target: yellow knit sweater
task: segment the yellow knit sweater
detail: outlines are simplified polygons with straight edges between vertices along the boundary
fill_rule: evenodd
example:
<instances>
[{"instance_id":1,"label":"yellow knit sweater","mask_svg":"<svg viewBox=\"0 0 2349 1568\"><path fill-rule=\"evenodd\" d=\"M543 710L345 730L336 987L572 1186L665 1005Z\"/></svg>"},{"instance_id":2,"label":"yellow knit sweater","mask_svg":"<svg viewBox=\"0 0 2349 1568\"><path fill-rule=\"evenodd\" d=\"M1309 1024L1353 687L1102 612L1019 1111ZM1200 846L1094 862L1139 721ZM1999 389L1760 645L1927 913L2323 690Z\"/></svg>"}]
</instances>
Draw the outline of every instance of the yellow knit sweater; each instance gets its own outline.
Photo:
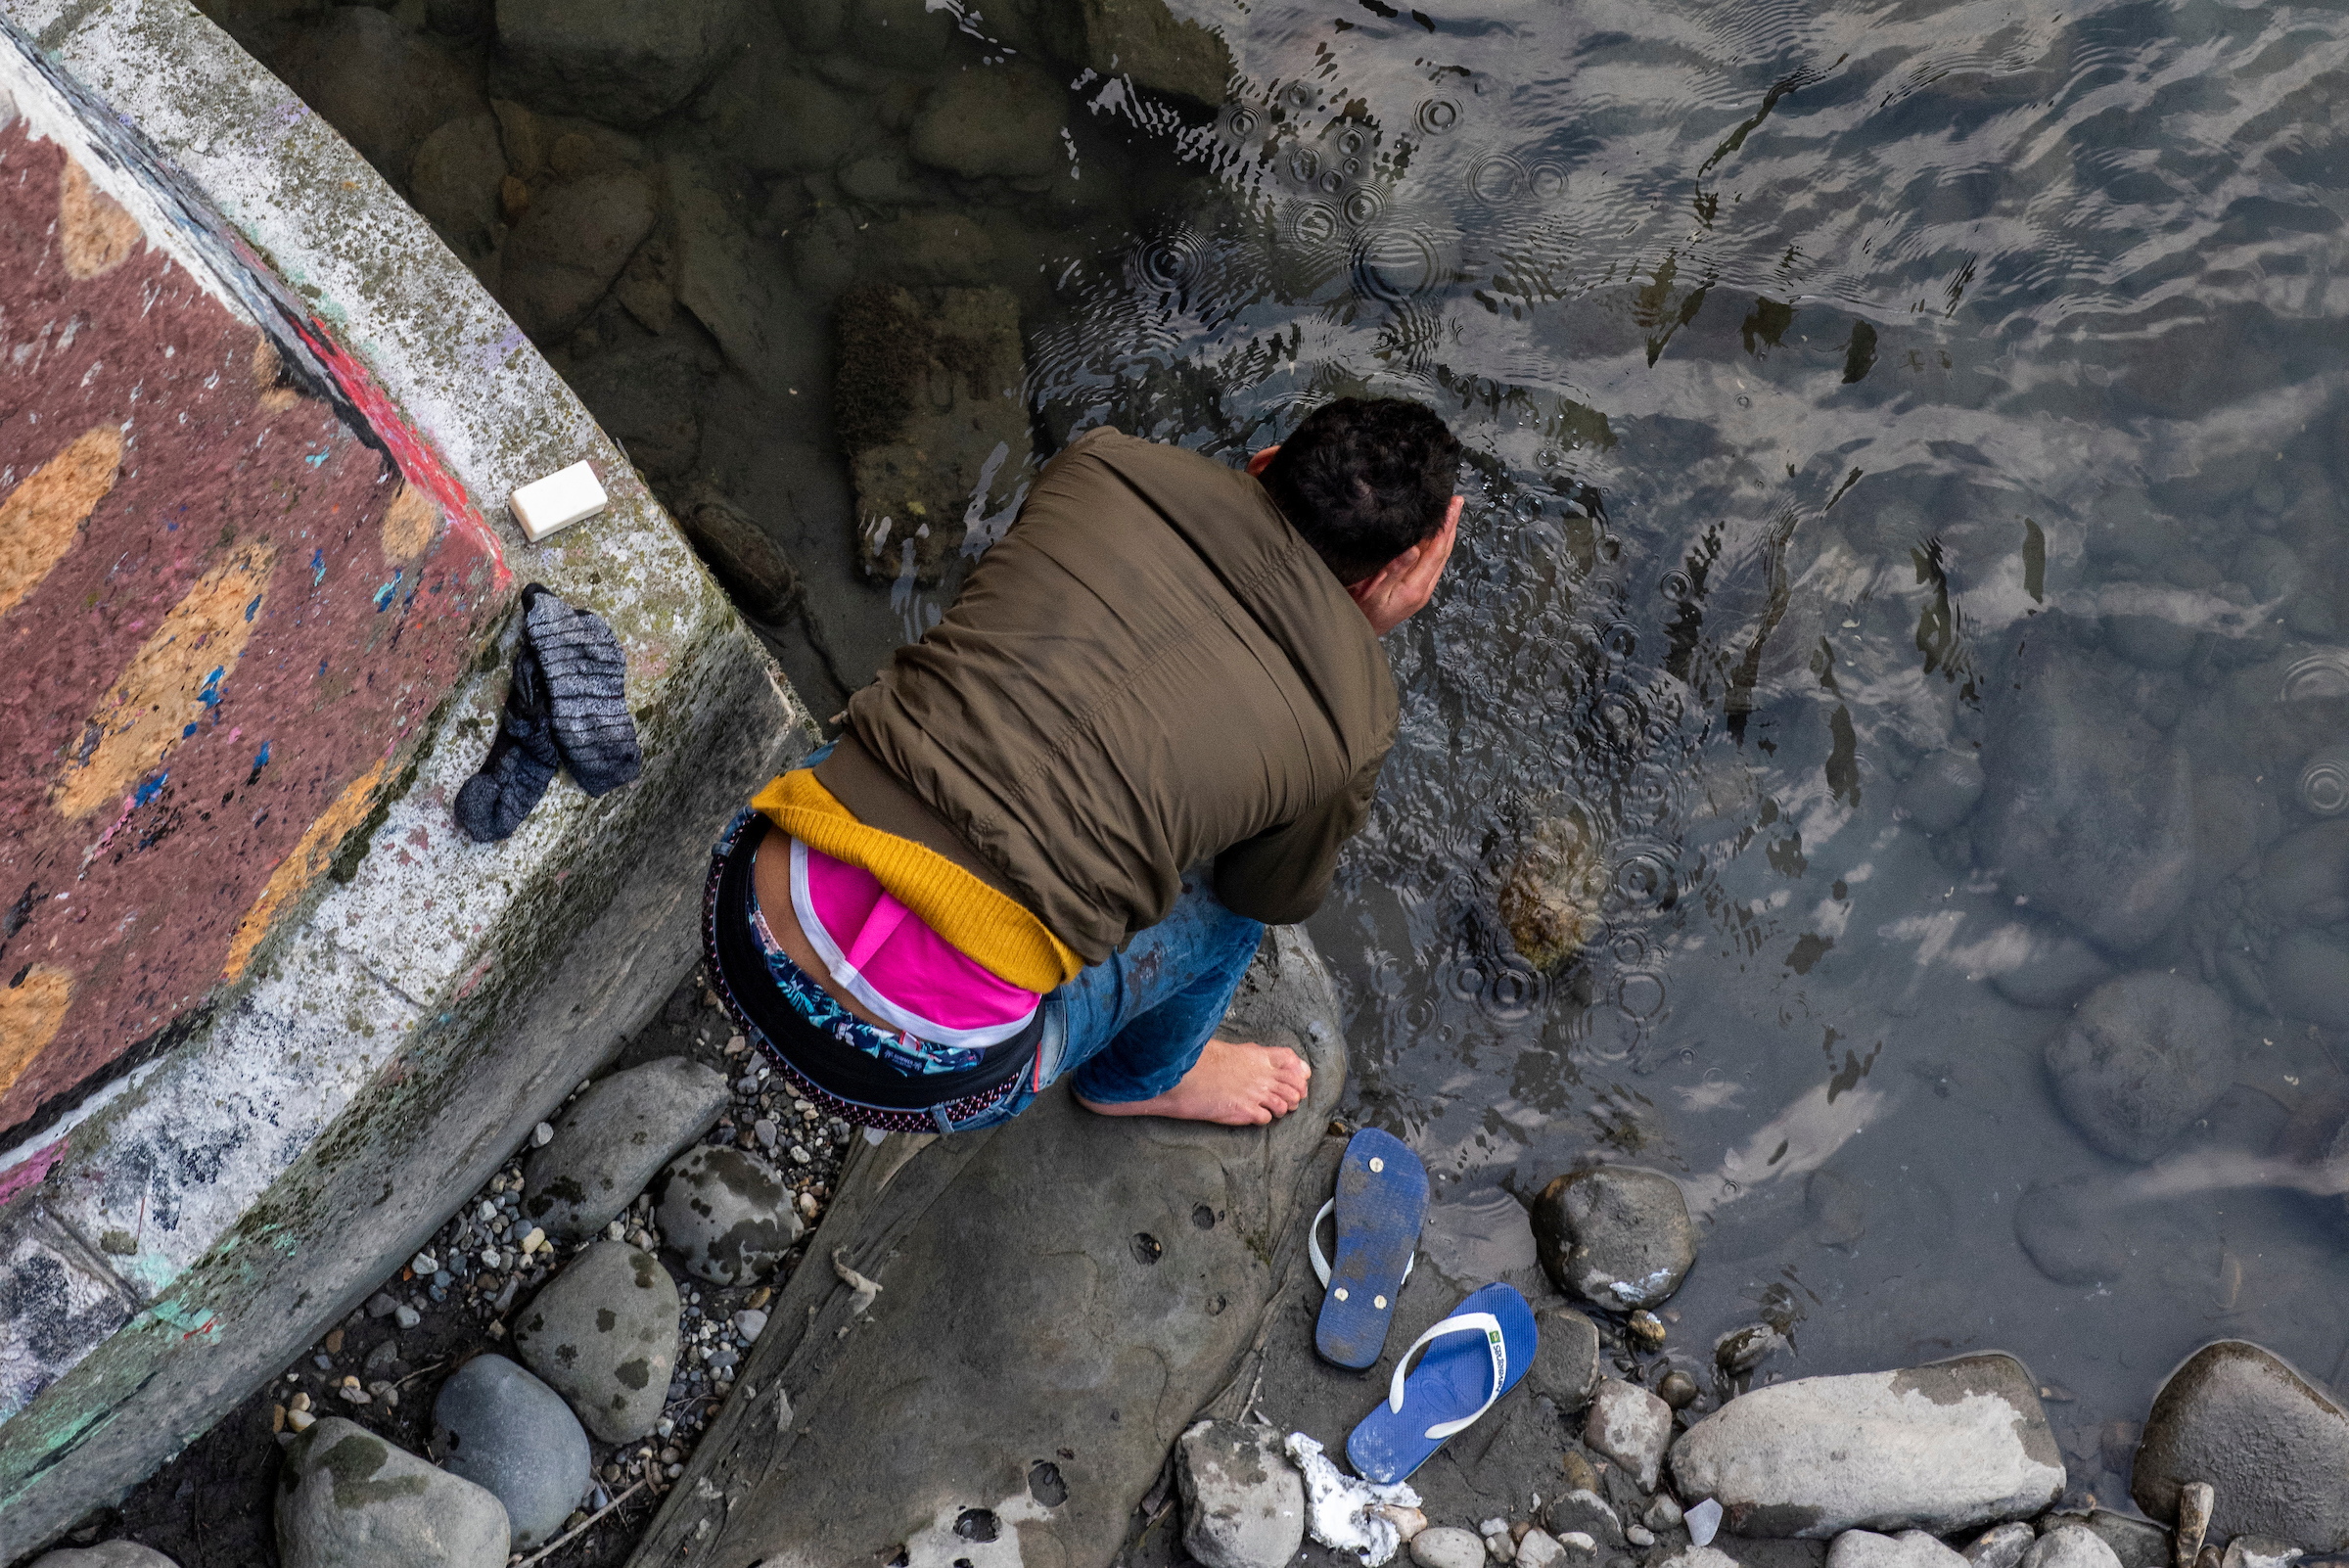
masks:
<instances>
[{"instance_id":1,"label":"yellow knit sweater","mask_svg":"<svg viewBox=\"0 0 2349 1568\"><path fill-rule=\"evenodd\" d=\"M872 872L881 887L950 945L1004 982L1040 994L1077 976L1083 961L1024 906L927 847L860 823L807 769L780 774L755 797L750 805L779 828L818 852Z\"/></svg>"}]
</instances>

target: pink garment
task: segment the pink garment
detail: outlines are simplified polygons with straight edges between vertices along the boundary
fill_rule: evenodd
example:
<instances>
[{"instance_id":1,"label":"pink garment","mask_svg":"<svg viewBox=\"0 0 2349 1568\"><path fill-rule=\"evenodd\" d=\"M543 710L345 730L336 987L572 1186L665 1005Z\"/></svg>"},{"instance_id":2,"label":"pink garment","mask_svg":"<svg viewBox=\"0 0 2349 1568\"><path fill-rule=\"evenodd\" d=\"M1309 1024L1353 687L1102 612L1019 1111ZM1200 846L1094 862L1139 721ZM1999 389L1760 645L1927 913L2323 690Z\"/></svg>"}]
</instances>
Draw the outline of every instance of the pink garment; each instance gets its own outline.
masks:
<instances>
[{"instance_id":1,"label":"pink garment","mask_svg":"<svg viewBox=\"0 0 2349 1568\"><path fill-rule=\"evenodd\" d=\"M1041 996L1000 979L949 944L882 888L871 872L791 841L791 888L794 906L805 935L836 984L892 1026L940 1046L984 1048L1013 1038L1029 1025Z\"/></svg>"}]
</instances>

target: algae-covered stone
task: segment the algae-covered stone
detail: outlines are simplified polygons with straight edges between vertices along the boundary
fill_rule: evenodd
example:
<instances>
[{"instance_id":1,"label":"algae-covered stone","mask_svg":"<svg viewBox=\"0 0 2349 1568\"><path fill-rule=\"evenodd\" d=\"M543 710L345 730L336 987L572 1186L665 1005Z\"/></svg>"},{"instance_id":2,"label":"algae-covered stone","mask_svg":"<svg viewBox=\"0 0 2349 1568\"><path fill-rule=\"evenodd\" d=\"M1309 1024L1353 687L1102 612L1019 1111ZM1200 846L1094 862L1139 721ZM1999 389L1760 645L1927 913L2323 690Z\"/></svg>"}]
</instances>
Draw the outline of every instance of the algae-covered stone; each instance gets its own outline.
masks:
<instances>
[{"instance_id":1,"label":"algae-covered stone","mask_svg":"<svg viewBox=\"0 0 2349 1568\"><path fill-rule=\"evenodd\" d=\"M644 125L674 108L710 77L739 35L747 0L669 0L651 6L631 0L497 0L495 13L498 43L497 81L503 94L545 112L576 114L624 128Z\"/></svg>"},{"instance_id":2,"label":"algae-covered stone","mask_svg":"<svg viewBox=\"0 0 2349 1568\"><path fill-rule=\"evenodd\" d=\"M1609 885L1605 847L1585 812L1571 811L1541 821L1526 837L1505 876L1498 898L1498 911L1518 952L1538 969L1550 970L1575 955L1597 930L1601 903Z\"/></svg>"},{"instance_id":3,"label":"algae-covered stone","mask_svg":"<svg viewBox=\"0 0 2349 1568\"><path fill-rule=\"evenodd\" d=\"M1016 301L1002 289L946 289L926 300L903 289L858 288L843 297L838 309L840 362L835 406L841 443L851 456L856 494L861 564L868 575L894 579L910 568L916 581L935 582L963 546L968 522L995 516L1016 499L1031 450Z\"/></svg>"},{"instance_id":4,"label":"algae-covered stone","mask_svg":"<svg viewBox=\"0 0 2349 1568\"><path fill-rule=\"evenodd\" d=\"M692 1149L666 1169L654 1190L662 1235L696 1276L721 1284L740 1284L763 1277L803 1235L805 1227L783 1179L767 1162L739 1149L704 1145Z\"/></svg>"},{"instance_id":5,"label":"algae-covered stone","mask_svg":"<svg viewBox=\"0 0 2349 1568\"><path fill-rule=\"evenodd\" d=\"M539 340L557 339L573 330L602 299L654 225L656 210L649 182L631 170L578 179L538 196L506 242L497 297L524 329Z\"/></svg>"},{"instance_id":6,"label":"algae-covered stone","mask_svg":"<svg viewBox=\"0 0 2349 1568\"><path fill-rule=\"evenodd\" d=\"M1295 1558L1302 1545L1305 1526L1305 1497L1302 1477L1281 1453L1274 1431L1222 1421L1202 1421L1184 1433L1176 1448L1176 1474L1183 1507L1185 1550L1205 1568L1274 1568Z\"/></svg>"},{"instance_id":7,"label":"algae-covered stone","mask_svg":"<svg viewBox=\"0 0 2349 1568\"><path fill-rule=\"evenodd\" d=\"M284 1568L351 1568L364 1563L399 1563L405 1568L502 1568L511 1545L506 1512L496 1498L482 1487L441 1470L345 1418L326 1417L296 1438L283 1453L275 1511L279 1560Z\"/></svg>"},{"instance_id":8,"label":"algae-covered stone","mask_svg":"<svg viewBox=\"0 0 2349 1568\"><path fill-rule=\"evenodd\" d=\"M2198 1350L2170 1374L2153 1401L2131 1472L2131 1496L2151 1519L2174 1519L2182 1486L2209 1482L2216 1492L2205 1539L2214 1545L2245 1534L2280 1538L2309 1549L2330 1553L2349 1545L2349 1413L2279 1356L2246 1341L2222 1340Z\"/></svg>"},{"instance_id":9,"label":"algae-covered stone","mask_svg":"<svg viewBox=\"0 0 2349 1568\"><path fill-rule=\"evenodd\" d=\"M622 1242L604 1241L578 1256L519 1314L513 1337L516 1350L533 1372L564 1396L590 1433L606 1443L627 1442L649 1432L659 1420L676 1360L680 1299L674 1282L653 1256Z\"/></svg>"},{"instance_id":10,"label":"algae-covered stone","mask_svg":"<svg viewBox=\"0 0 2349 1568\"><path fill-rule=\"evenodd\" d=\"M1674 1447L1671 1463L1680 1496L1720 1500L1731 1530L1741 1535L1826 1539L1853 1528L1891 1533L1918 1528L1942 1536L1995 1521L2032 1516L2060 1497L2067 1477L2030 1372L2011 1357L1987 1353L1906 1370L1801 1379L1755 1389L1690 1428Z\"/></svg>"},{"instance_id":11,"label":"algae-covered stone","mask_svg":"<svg viewBox=\"0 0 2349 1568\"><path fill-rule=\"evenodd\" d=\"M555 1121L555 1138L527 1158L524 1211L530 1221L560 1238L581 1237L610 1223L673 1155L708 1130L729 1102L729 1086L720 1074L684 1058L671 1056L614 1074L590 1085Z\"/></svg>"}]
</instances>

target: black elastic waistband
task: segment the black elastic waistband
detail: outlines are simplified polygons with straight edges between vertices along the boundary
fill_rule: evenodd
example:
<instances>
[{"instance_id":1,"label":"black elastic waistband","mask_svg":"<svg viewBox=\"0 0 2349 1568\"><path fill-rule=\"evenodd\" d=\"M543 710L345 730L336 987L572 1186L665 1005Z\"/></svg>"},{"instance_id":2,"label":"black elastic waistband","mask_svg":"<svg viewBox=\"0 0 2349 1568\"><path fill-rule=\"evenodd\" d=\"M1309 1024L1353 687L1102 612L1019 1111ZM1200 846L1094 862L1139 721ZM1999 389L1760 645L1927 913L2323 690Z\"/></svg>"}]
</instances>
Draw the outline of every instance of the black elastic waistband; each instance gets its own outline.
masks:
<instances>
[{"instance_id":1,"label":"black elastic waistband","mask_svg":"<svg viewBox=\"0 0 2349 1568\"><path fill-rule=\"evenodd\" d=\"M830 1095L882 1109L917 1111L986 1092L1019 1076L1036 1059L1044 1017L1041 1006L1023 1033L988 1050L978 1065L958 1072L918 1075L901 1073L823 1032L794 1007L775 982L751 925L753 863L759 846L773 826L762 819L748 823L723 857L716 892L713 940L728 988L739 1007L800 1073Z\"/></svg>"}]
</instances>

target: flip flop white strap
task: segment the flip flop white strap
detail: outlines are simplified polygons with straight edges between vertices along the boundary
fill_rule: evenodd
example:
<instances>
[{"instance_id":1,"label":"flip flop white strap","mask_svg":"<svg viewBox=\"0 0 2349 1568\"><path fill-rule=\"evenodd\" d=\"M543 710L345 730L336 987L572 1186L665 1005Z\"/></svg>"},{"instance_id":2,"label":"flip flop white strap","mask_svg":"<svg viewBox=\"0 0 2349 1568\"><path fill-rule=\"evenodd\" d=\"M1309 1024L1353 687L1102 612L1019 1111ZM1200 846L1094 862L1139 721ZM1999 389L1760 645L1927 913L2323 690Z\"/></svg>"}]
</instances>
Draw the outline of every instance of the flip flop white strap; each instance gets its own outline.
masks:
<instances>
[{"instance_id":1,"label":"flip flop white strap","mask_svg":"<svg viewBox=\"0 0 2349 1568\"><path fill-rule=\"evenodd\" d=\"M1316 1274L1325 1290L1332 1280L1332 1265L1323 1253L1318 1242L1318 1232L1323 1221L1333 1219L1335 1204L1334 1198L1324 1204L1314 1217L1309 1231L1309 1255ZM1406 1281L1415 1263L1415 1252L1407 1260L1402 1280Z\"/></svg>"},{"instance_id":2,"label":"flip flop white strap","mask_svg":"<svg viewBox=\"0 0 2349 1568\"><path fill-rule=\"evenodd\" d=\"M1497 1402L1507 1383L1507 1359L1503 1334L1497 1318L1491 1313L1478 1312L1455 1314L1438 1321L1417 1338L1399 1360L1390 1386L1388 1408L1400 1414L1405 1401L1406 1375L1414 1356L1436 1339L1452 1333L1475 1332L1484 1334L1492 1364L1492 1390L1475 1411L1461 1418L1429 1426L1424 1434L1428 1440L1440 1442L1475 1423Z\"/></svg>"}]
</instances>

